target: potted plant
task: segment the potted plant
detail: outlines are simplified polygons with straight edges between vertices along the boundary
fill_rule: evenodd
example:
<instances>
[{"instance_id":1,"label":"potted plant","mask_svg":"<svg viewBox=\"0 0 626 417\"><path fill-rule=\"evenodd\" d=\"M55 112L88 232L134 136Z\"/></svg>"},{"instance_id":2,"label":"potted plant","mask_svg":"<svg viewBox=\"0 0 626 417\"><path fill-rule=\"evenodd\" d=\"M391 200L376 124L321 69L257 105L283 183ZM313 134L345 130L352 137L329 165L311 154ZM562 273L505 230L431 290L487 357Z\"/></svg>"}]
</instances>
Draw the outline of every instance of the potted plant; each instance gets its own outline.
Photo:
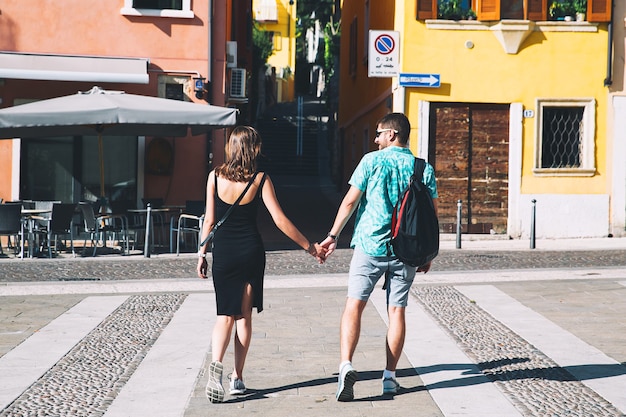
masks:
<instances>
[{"instance_id":1,"label":"potted plant","mask_svg":"<svg viewBox=\"0 0 626 417\"><path fill-rule=\"evenodd\" d=\"M475 12L471 9L464 8L462 5L462 0L438 0L437 15L438 19L453 20L460 20L464 19L473 20L476 18Z\"/></svg>"},{"instance_id":2,"label":"potted plant","mask_svg":"<svg viewBox=\"0 0 626 417\"><path fill-rule=\"evenodd\" d=\"M576 14L576 21L585 21L586 14L587 8L587 0L573 0L573 7Z\"/></svg>"},{"instance_id":3,"label":"potted plant","mask_svg":"<svg viewBox=\"0 0 626 417\"><path fill-rule=\"evenodd\" d=\"M549 8L549 14L552 20L561 20L568 21L572 21L575 14L574 4L573 6L573 0L553 0Z\"/></svg>"}]
</instances>

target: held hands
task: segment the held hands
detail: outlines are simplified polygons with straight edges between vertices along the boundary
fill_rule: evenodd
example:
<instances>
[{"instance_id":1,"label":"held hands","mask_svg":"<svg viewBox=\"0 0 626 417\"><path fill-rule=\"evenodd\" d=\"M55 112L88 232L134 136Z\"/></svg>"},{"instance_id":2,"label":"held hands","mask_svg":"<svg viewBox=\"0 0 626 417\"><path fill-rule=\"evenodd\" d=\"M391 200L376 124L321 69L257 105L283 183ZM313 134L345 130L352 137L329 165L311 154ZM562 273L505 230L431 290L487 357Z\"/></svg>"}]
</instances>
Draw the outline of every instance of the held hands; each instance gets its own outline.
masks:
<instances>
[{"instance_id":1,"label":"held hands","mask_svg":"<svg viewBox=\"0 0 626 417\"><path fill-rule=\"evenodd\" d=\"M324 263L328 255L328 249L320 244L318 243L310 243L308 248L306 251L311 255L316 258L319 263L322 264ZM207 277L208 264L206 258L199 256L196 270L199 278L206 279Z\"/></svg>"},{"instance_id":2,"label":"held hands","mask_svg":"<svg viewBox=\"0 0 626 417\"><path fill-rule=\"evenodd\" d=\"M335 250L337 245L337 241L335 238L328 236L325 240L321 242L321 246L326 249L326 258L328 258Z\"/></svg>"},{"instance_id":3,"label":"held hands","mask_svg":"<svg viewBox=\"0 0 626 417\"><path fill-rule=\"evenodd\" d=\"M327 257L327 249L322 246L318 243L317 242L315 243L311 243L309 244L309 248L307 250L308 253L316 258L320 264L324 263Z\"/></svg>"}]
</instances>

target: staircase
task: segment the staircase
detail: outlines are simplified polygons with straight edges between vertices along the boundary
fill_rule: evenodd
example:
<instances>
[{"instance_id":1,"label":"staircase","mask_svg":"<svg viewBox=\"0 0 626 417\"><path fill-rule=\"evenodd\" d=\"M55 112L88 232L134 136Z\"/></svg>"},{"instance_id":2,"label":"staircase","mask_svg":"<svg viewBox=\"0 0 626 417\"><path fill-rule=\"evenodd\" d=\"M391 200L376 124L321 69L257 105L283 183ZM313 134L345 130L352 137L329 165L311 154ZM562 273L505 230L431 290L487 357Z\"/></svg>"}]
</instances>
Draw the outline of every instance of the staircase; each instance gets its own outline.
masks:
<instances>
[{"instance_id":1,"label":"staircase","mask_svg":"<svg viewBox=\"0 0 626 417\"><path fill-rule=\"evenodd\" d=\"M260 162L260 169L274 175L297 176L319 176L320 146L325 146L326 140L326 128L325 123L321 122L323 115L318 113L324 108L317 102L312 104L305 102L303 115L300 119L297 114L297 105L293 103L279 103L267 111L263 118L257 121L257 128L262 138L263 143L262 152L263 156ZM298 127L301 123L302 140L298 144Z\"/></svg>"}]
</instances>

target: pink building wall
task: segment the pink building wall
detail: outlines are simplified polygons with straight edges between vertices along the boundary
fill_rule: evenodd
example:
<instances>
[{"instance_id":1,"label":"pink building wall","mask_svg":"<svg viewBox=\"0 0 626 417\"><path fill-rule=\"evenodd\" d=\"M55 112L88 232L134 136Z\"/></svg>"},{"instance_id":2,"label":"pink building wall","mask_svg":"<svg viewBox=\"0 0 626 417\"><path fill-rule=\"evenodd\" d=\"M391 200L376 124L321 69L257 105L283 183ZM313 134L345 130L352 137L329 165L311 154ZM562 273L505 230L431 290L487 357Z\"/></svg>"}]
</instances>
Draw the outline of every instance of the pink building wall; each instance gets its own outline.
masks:
<instances>
[{"instance_id":1,"label":"pink building wall","mask_svg":"<svg viewBox=\"0 0 626 417\"><path fill-rule=\"evenodd\" d=\"M191 78L198 74L206 78L215 78L211 95L216 105L223 105L224 99L218 92L223 91L224 75L220 74L219 61L224 62L224 47L214 45L211 54L210 0L195 0L191 2L194 18L177 18L121 15L124 0L89 1L82 0L3 0L0 4L0 51L9 52L139 58L149 59L149 84L0 79L0 107L13 106L16 100L44 99L89 90L93 85L112 90L122 90L129 93L158 96L158 76L166 73ZM146 174L143 196L151 198L162 197L170 204L183 204L185 200L204 199L206 184L208 145L206 134L198 137L167 139L175 142L174 169L172 176L155 176ZM0 198L11 199L12 141L3 140L0 144ZM220 18L213 21L213 30L225 31L215 38L227 39L226 22ZM214 7L225 18L231 1L217 1ZM224 132L214 132L217 142L223 144ZM186 93L195 102L206 103L195 97L192 90ZM219 64L211 73L211 61Z\"/></svg>"}]
</instances>

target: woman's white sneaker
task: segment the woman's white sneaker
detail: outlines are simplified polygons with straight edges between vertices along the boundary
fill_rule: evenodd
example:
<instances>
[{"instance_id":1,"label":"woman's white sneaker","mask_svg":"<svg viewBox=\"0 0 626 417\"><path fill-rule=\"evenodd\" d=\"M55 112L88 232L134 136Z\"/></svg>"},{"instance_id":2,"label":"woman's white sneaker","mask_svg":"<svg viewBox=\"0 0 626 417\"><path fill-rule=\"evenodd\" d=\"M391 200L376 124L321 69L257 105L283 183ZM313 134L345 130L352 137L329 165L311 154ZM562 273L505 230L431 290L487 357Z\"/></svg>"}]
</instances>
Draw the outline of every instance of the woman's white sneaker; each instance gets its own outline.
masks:
<instances>
[{"instance_id":1,"label":"woman's white sneaker","mask_svg":"<svg viewBox=\"0 0 626 417\"><path fill-rule=\"evenodd\" d=\"M205 391L208 400L212 403L219 403L223 402L224 396L224 389L222 383L223 367L222 363L218 361L213 361L209 366L209 373L208 380Z\"/></svg>"},{"instance_id":2,"label":"woman's white sneaker","mask_svg":"<svg viewBox=\"0 0 626 417\"><path fill-rule=\"evenodd\" d=\"M237 378L231 378L230 381L230 392L229 390L230 395L241 395L246 393L246 389L245 385L241 379Z\"/></svg>"}]
</instances>

